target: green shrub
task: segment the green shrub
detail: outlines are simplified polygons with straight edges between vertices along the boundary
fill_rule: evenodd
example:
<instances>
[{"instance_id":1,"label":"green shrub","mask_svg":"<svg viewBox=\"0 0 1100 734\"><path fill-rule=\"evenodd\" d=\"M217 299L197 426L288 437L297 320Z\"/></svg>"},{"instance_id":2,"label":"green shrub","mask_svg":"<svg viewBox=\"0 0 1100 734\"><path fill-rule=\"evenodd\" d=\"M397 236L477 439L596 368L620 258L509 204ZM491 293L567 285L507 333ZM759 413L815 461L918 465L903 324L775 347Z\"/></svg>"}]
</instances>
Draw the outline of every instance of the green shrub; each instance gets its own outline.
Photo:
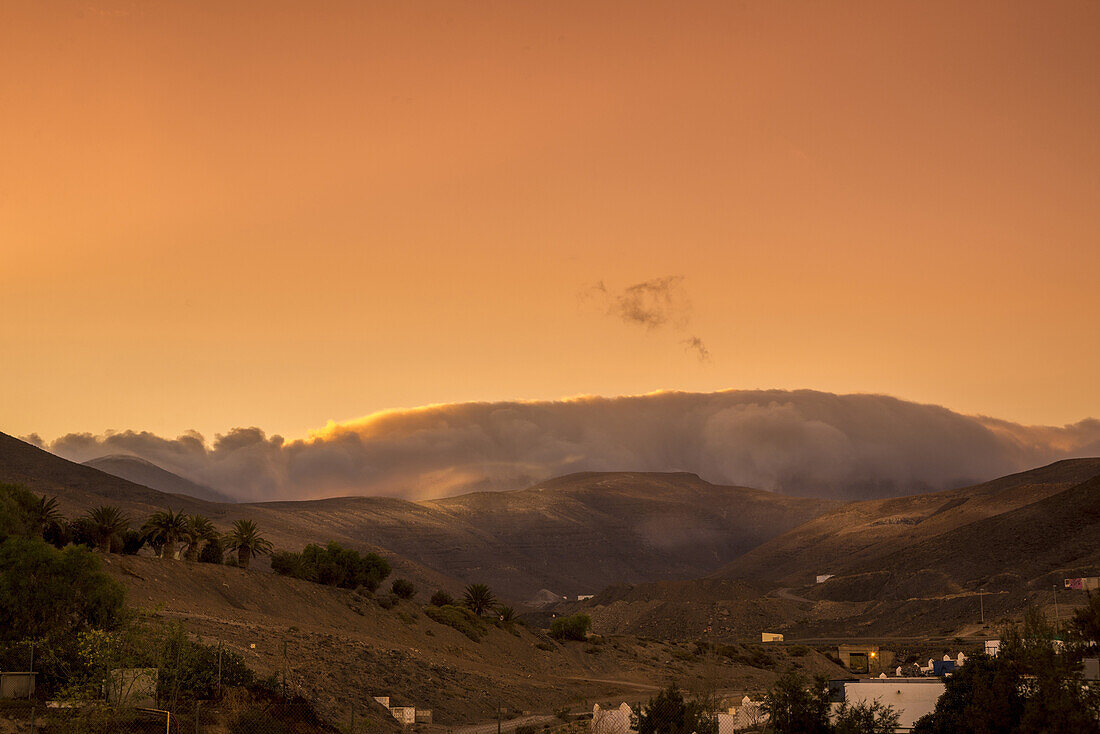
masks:
<instances>
[{"instance_id":1,"label":"green shrub","mask_svg":"<svg viewBox=\"0 0 1100 734\"><path fill-rule=\"evenodd\" d=\"M551 623L550 636L555 639L584 641L591 626L591 620L589 616L582 613L578 613L570 616L557 618Z\"/></svg>"},{"instance_id":2,"label":"green shrub","mask_svg":"<svg viewBox=\"0 0 1100 734\"><path fill-rule=\"evenodd\" d=\"M272 555L271 563L273 572L322 584L351 589L364 587L373 592L391 572L389 562L374 553L361 554L357 551L345 548L335 542L330 542L325 546L309 544L299 553L282 551Z\"/></svg>"},{"instance_id":3,"label":"green shrub","mask_svg":"<svg viewBox=\"0 0 1100 734\"><path fill-rule=\"evenodd\" d=\"M538 649L550 652L554 651L556 649L551 643L540 641L533 646Z\"/></svg>"},{"instance_id":4,"label":"green shrub","mask_svg":"<svg viewBox=\"0 0 1100 734\"><path fill-rule=\"evenodd\" d=\"M430 597L430 604L437 607L450 606L455 604L454 598L448 593L443 590L438 590Z\"/></svg>"},{"instance_id":5,"label":"green shrub","mask_svg":"<svg viewBox=\"0 0 1100 734\"><path fill-rule=\"evenodd\" d=\"M288 734L292 732L288 724L267 710L258 708L246 709L240 714L229 728L230 734L255 734L259 732L266 734Z\"/></svg>"},{"instance_id":6,"label":"green shrub","mask_svg":"<svg viewBox=\"0 0 1100 734\"><path fill-rule=\"evenodd\" d=\"M449 605L440 607L425 607L424 612L426 616L436 622L453 628L460 632L473 641L478 642L484 637L487 631L481 620L469 610L458 606Z\"/></svg>"},{"instance_id":7,"label":"green shrub","mask_svg":"<svg viewBox=\"0 0 1100 734\"><path fill-rule=\"evenodd\" d=\"M791 656L796 657L803 657L810 653L810 648L806 646L802 645L793 645L789 651Z\"/></svg>"},{"instance_id":8,"label":"green shrub","mask_svg":"<svg viewBox=\"0 0 1100 734\"><path fill-rule=\"evenodd\" d=\"M416 589L412 583L404 579L397 579L393 581L391 588L393 594L401 599L409 599L416 595Z\"/></svg>"},{"instance_id":9,"label":"green shrub","mask_svg":"<svg viewBox=\"0 0 1100 734\"><path fill-rule=\"evenodd\" d=\"M200 563L222 564L224 559L225 551L223 543L220 538L214 538L207 541L200 551L198 558Z\"/></svg>"}]
</instances>

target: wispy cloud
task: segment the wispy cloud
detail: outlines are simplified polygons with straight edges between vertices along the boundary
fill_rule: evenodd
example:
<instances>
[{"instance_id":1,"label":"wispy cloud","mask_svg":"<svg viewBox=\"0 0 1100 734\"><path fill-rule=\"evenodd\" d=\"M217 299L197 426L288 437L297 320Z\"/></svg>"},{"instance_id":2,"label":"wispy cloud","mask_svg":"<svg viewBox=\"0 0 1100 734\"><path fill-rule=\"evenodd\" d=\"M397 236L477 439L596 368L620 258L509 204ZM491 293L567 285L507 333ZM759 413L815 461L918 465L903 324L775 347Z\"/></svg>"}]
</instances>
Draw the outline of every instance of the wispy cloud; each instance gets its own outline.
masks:
<instances>
[{"instance_id":1,"label":"wispy cloud","mask_svg":"<svg viewBox=\"0 0 1100 734\"><path fill-rule=\"evenodd\" d=\"M691 322L692 304L684 286L684 276L668 275L637 283L616 291L610 290L602 280L581 294L585 300L593 299L599 303L607 315L616 318L626 324L643 327L649 332L666 326L678 332L684 332ZM681 341L703 361L709 360L711 354L700 337L693 335Z\"/></svg>"}]
</instances>

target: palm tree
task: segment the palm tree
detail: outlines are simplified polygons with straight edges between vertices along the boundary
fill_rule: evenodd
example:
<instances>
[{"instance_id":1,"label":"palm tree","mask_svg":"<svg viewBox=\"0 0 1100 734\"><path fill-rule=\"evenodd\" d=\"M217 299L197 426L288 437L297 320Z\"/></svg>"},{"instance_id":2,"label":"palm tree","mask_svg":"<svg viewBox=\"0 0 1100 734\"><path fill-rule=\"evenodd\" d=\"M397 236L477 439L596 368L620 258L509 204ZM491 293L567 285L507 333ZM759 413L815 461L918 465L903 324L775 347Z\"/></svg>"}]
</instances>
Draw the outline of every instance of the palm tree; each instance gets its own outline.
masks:
<instances>
[{"instance_id":1,"label":"palm tree","mask_svg":"<svg viewBox=\"0 0 1100 734\"><path fill-rule=\"evenodd\" d=\"M117 507L109 506L100 506L89 511L86 516L92 527L99 550L104 553L110 553L112 539L122 534L129 526L129 520Z\"/></svg>"},{"instance_id":2,"label":"palm tree","mask_svg":"<svg viewBox=\"0 0 1100 734\"><path fill-rule=\"evenodd\" d=\"M475 583L466 587L463 601L464 605L472 611L476 615L480 616L494 606L496 599L487 585L479 583Z\"/></svg>"},{"instance_id":3,"label":"palm tree","mask_svg":"<svg viewBox=\"0 0 1100 734\"><path fill-rule=\"evenodd\" d=\"M29 508L28 514L33 527L33 531L37 534L45 536L47 532L60 526L64 520L58 508L57 498L42 496Z\"/></svg>"},{"instance_id":4,"label":"palm tree","mask_svg":"<svg viewBox=\"0 0 1100 734\"><path fill-rule=\"evenodd\" d=\"M187 518L186 526L182 538L186 544L186 549L184 555L185 560L196 562L198 558L201 544L217 538L218 534L210 520L200 515L192 515Z\"/></svg>"},{"instance_id":5,"label":"palm tree","mask_svg":"<svg viewBox=\"0 0 1100 734\"><path fill-rule=\"evenodd\" d=\"M266 555L271 553L273 549L273 544L258 534L258 528L252 520L237 520L234 524L233 529L226 537L226 545L228 549L238 551L238 564L242 569L247 569L251 558L261 555Z\"/></svg>"},{"instance_id":6,"label":"palm tree","mask_svg":"<svg viewBox=\"0 0 1100 734\"><path fill-rule=\"evenodd\" d=\"M151 545L160 548L159 554L162 558L171 559L175 558L176 544L184 538L188 523L187 516L182 512L174 512L169 508L165 511L159 511L153 514L142 528Z\"/></svg>"}]
</instances>

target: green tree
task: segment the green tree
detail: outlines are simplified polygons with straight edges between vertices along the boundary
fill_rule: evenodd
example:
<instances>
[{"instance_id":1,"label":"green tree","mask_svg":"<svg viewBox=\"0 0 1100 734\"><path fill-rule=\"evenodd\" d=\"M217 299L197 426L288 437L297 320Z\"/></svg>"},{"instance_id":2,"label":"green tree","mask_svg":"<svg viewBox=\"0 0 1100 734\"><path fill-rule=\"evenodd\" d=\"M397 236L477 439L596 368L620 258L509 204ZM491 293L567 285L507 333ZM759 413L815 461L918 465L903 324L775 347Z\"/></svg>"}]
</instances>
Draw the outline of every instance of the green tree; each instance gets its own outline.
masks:
<instances>
[{"instance_id":1,"label":"green tree","mask_svg":"<svg viewBox=\"0 0 1100 734\"><path fill-rule=\"evenodd\" d=\"M670 687L661 691L643 707L638 717L637 728L638 734L717 734L717 720L699 704L693 701L685 701L683 694L674 683Z\"/></svg>"},{"instance_id":2,"label":"green tree","mask_svg":"<svg viewBox=\"0 0 1100 734\"><path fill-rule=\"evenodd\" d=\"M20 485L0 483L0 541L11 535L29 536L37 534L34 521L34 510L40 499L24 487Z\"/></svg>"},{"instance_id":3,"label":"green tree","mask_svg":"<svg viewBox=\"0 0 1100 734\"><path fill-rule=\"evenodd\" d=\"M258 528L252 520L242 520L235 521L232 531L228 535L226 545L229 550L236 551L239 567L247 570L251 559L258 556L270 554L273 549L272 543L260 535Z\"/></svg>"},{"instance_id":4,"label":"green tree","mask_svg":"<svg viewBox=\"0 0 1100 734\"><path fill-rule=\"evenodd\" d=\"M886 705L877 700L870 702L862 702L851 704L846 700L840 704L835 714L832 729L833 734L893 734L899 726L900 714L898 710L892 706Z\"/></svg>"},{"instance_id":5,"label":"green tree","mask_svg":"<svg viewBox=\"0 0 1100 734\"><path fill-rule=\"evenodd\" d=\"M829 727L828 713L829 709L827 680L821 676L809 682L797 671L789 671L780 677L766 695L761 709L768 714L777 734L827 734Z\"/></svg>"},{"instance_id":6,"label":"green tree","mask_svg":"<svg viewBox=\"0 0 1100 734\"><path fill-rule=\"evenodd\" d=\"M516 619L516 614L514 608L502 605L497 607L496 612L500 621L506 624L513 623Z\"/></svg>"},{"instance_id":7,"label":"green tree","mask_svg":"<svg viewBox=\"0 0 1100 734\"><path fill-rule=\"evenodd\" d=\"M492 608L497 600L487 585L480 583L475 583L466 587L463 600L463 604L477 616L481 616Z\"/></svg>"},{"instance_id":8,"label":"green tree","mask_svg":"<svg viewBox=\"0 0 1100 734\"><path fill-rule=\"evenodd\" d=\"M167 510L154 513L142 527L151 545L160 557L171 560L175 558L177 545L184 537L188 521L187 516L181 512L175 512L169 508Z\"/></svg>"},{"instance_id":9,"label":"green tree","mask_svg":"<svg viewBox=\"0 0 1100 734\"><path fill-rule=\"evenodd\" d=\"M1078 641L1087 645L1091 644L1100 645L1100 593L1090 593L1085 606L1075 610L1073 618L1070 623L1070 630L1073 637Z\"/></svg>"},{"instance_id":10,"label":"green tree","mask_svg":"<svg viewBox=\"0 0 1100 734\"><path fill-rule=\"evenodd\" d=\"M86 549L74 546L59 551L38 538L12 536L0 543L0 639L42 638L55 635L70 635L88 628L113 628L123 618L124 589L102 570L99 559Z\"/></svg>"},{"instance_id":11,"label":"green tree","mask_svg":"<svg viewBox=\"0 0 1100 734\"><path fill-rule=\"evenodd\" d=\"M220 536L212 523L207 517L199 515L192 515L187 518L181 539L185 544L184 558L188 561L197 562L202 545Z\"/></svg>"},{"instance_id":12,"label":"green tree","mask_svg":"<svg viewBox=\"0 0 1100 734\"><path fill-rule=\"evenodd\" d=\"M97 548L105 554L111 552L112 542L119 538L124 531L129 527L129 520L117 507L109 506L99 506L89 511L85 516L93 529Z\"/></svg>"},{"instance_id":13,"label":"green tree","mask_svg":"<svg viewBox=\"0 0 1100 734\"><path fill-rule=\"evenodd\" d=\"M58 529L66 522L58 508L58 502L56 497L40 496L29 510L29 518L34 534L47 538L56 533Z\"/></svg>"},{"instance_id":14,"label":"green tree","mask_svg":"<svg viewBox=\"0 0 1100 734\"><path fill-rule=\"evenodd\" d=\"M569 616L556 618L552 621L549 634L553 638L561 640L569 640L584 641L587 637L587 633L591 626L591 620L589 616L582 613L578 613Z\"/></svg>"},{"instance_id":15,"label":"green tree","mask_svg":"<svg viewBox=\"0 0 1100 734\"><path fill-rule=\"evenodd\" d=\"M914 728L916 734L946 734L959 731L994 732L1009 734L1029 734L1033 732L1073 732L1077 734L1100 734L1100 705L1095 692L1087 689L1080 673L1080 652L1058 639L1052 626L1038 610L1029 608L1021 625L1007 628L1001 632L1002 643L998 657L976 655L945 681L945 690L931 713L919 719Z\"/></svg>"}]
</instances>

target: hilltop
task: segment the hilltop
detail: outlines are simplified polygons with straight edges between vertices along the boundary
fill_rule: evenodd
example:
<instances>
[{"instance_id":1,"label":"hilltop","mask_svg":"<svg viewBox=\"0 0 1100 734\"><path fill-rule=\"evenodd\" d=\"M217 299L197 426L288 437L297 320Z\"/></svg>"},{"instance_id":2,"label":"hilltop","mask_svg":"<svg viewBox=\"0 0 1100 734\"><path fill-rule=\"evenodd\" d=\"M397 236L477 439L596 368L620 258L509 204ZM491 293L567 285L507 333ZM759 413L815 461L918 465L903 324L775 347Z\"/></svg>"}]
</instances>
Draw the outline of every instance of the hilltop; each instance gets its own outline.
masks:
<instances>
[{"instance_id":1,"label":"hilltop","mask_svg":"<svg viewBox=\"0 0 1100 734\"><path fill-rule=\"evenodd\" d=\"M659 582L609 589L584 604L601 630L691 638L707 628L733 639L752 637L765 627L801 637L879 635L948 635L977 632L981 606L988 621L1019 614L1027 604L1049 605L1054 600L1050 590L1065 577L1100 576L1100 459L1069 460L962 489L893 499L853 502L831 510L748 551L707 578L694 581ZM1082 594L1060 591L1064 605L1080 602ZM832 575L825 582L816 584L816 576Z\"/></svg>"},{"instance_id":2,"label":"hilltop","mask_svg":"<svg viewBox=\"0 0 1100 734\"><path fill-rule=\"evenodd\" d=\"M233 502L232 498L207 486L197 483L166 470L149 461L136 456L120 454L99 457L82 463L85 465L127 480L162 492L185 495L199 499L222 503Z\"/></svg>"},{"instance_id":3,"label":"hilltop","mask_svg":"<svg viewBox=\"0 0 1100 734\"><path fill-rule=\"evenodd\" d=\"M57 496L64 512L74 515L100 504L115 504L136 519L168 506L205 515L224 528L240 517L254 519L278 548L297 549L308 543L335 540L358 549L379 552L395 566L395 574L411 577L417 585L457 589L469 582L487 582L502 596L520 602L563 595L592 594L613 583L696 577L710 573L760 543L840 505L839 501L791 497L749 488L712 485L692 474L630 473L584 473L565 476L525 490L472 494L419 503L394 498L348 497L293 502L225 503L159 491L62 458L0 433L0 481L23 483L36 492Z\"/></svg>"}]
</instances>

